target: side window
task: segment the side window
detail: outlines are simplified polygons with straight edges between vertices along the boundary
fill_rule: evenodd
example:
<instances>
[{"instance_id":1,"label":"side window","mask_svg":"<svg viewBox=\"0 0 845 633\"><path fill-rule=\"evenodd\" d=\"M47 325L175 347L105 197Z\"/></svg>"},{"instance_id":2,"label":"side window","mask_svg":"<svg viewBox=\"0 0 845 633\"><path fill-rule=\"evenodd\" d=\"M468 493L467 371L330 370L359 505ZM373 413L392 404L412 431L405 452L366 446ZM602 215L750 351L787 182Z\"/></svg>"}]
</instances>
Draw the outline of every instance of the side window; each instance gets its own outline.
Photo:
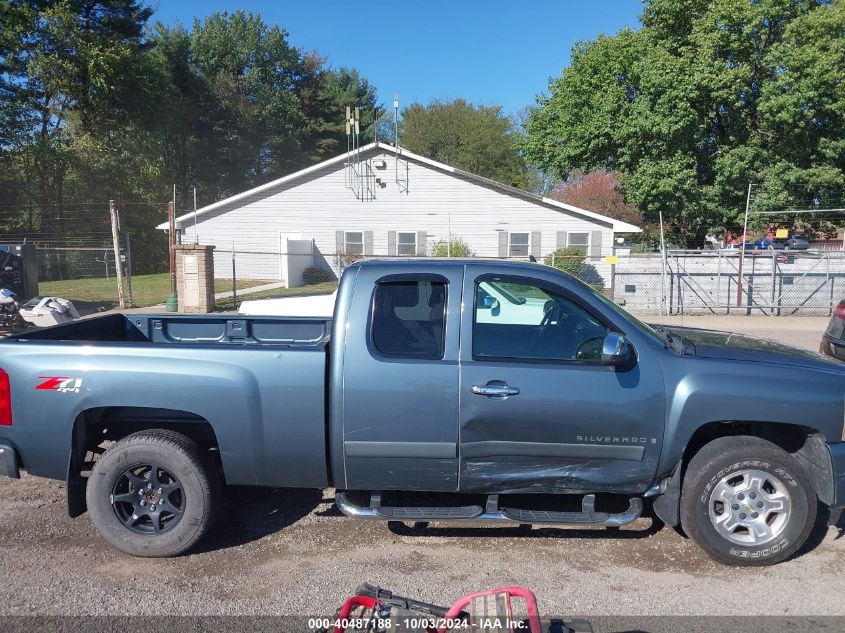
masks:
<instances>
[{"instance_id":1,"label":"side window","mask_svg":"<svg viewBox=\"0 0 845 633\"><path fill-rule=\"evenodd\" d=\"M373 344L378 351L385 355L438 359L443 358L446 311L446 283L432 281L397 281L377 284L373 297L371 333Z\"/></svg>"},{"instance_id":2,"label":"side window","mask_svg":"<svg viewBox=\"0 0 845 633\"><path fill-rule=\"evenodd\" d=\"M496 281L481 281L476 284L473 333L473 356L477 358L506 358L510 359L597 362L601 359L602 341L609 330L595 316L575 302L562 295L534 285Z\"/></svg>"}]
</instances>

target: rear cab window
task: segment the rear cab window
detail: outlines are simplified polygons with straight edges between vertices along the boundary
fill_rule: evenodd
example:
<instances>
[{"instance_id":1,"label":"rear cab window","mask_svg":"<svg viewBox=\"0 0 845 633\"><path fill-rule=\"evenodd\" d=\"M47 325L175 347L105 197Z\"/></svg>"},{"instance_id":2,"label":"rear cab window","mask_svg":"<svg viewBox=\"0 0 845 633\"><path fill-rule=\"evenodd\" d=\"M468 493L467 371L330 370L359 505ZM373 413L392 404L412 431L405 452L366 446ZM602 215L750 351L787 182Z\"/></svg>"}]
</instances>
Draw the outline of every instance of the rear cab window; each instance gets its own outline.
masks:
<instances>
[{"instance_id":1,"label":"rear cab window","mask_svg":"<svg viewBox=\"0 0 845 633\"><path fill-rule=\"evenodd\" d=\"M444 281L425 279L403 279L378 282L374 290L371 309L371 338L374 349L384 356L429 359L442 359L444 355L447 285Z\"/></svg>"}]
</instances>

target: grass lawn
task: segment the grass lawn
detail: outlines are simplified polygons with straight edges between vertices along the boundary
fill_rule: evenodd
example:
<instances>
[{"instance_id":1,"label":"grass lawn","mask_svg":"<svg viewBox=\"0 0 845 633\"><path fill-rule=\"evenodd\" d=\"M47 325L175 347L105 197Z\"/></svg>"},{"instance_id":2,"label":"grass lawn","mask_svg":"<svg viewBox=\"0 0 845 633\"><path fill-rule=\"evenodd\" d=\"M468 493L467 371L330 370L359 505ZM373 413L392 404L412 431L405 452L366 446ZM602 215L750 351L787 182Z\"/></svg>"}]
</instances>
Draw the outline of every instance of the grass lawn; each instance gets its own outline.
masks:
<instances>
[{"instance_id":1,"label":"grass lawn","mask_svg":"<svg viewBox=\"0 0 845 633\"><path fill-rule=\"evenodd\" d=\"M264 299L269 298L299 296L317 294L327 294L333 292L338 286L337 282L326 282L322 283L291 288L287 289L283 288L270 289L242 295L238 293L238 303L244 300ZM234 309L232 302L232 297L217 300L216 304L218 310ZM231 282L228 287L223 290L231 290Z\"/></svg>"},{"instance_id":2,"label":"grass lawn","mask_svg":"<svg viewBox=\"0 0 845 633\"><path fill-rule=\"evenodd\" d=\"M117 303L117 290L115 277L109 278L96 278L39 282L39 294L43 295L64 297L73 301L78 308L114 307ZM159 274L132 276L132 290L133 306L142 307L164 303L170 291L170 280L168 272ZM336 282L318 284L288 289L280 288L244 295L250 299L332 292L337 286ZM270 283L276 280L263 280L243 279L237 281L237 289L242 290L255 286ZM215 279L215 293L230 292L232 288L231 279ZM219 300L220 309L232 308L232 298Z\"/></svg>"}]
</instances>

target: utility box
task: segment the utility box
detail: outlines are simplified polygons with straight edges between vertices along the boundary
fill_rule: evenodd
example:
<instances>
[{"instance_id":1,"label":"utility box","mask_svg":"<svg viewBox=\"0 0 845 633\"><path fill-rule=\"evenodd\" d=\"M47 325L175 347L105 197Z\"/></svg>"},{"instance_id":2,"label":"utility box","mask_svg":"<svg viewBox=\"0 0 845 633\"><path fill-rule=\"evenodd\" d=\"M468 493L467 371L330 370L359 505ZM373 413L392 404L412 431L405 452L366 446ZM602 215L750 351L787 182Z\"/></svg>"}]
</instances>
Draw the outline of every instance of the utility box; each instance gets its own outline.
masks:
<instances>
[{"instance_id":1,"label":"utility box","mask_svg":"<svg viewBox=\"0 0 845 633\"><path fill-rule=\"evenodd\" d=\"M176 275L178 302L178 311L182 313L207 313L215 310L213 245L206 245L190 244L190 245L176 245Z\"/></svg>"},{"instance_id":2,"label":"utility box","mask_svg":"<svg viewBox=\"0 0 845 633\"><path fill-rule=\"evenodd\" d=\"M17 294L19 302L25 302L38 295L38 266L35 245L30 243L16 244L12 243L0 244L0 288L6 288Z\"/></svg>"}]
</instances>

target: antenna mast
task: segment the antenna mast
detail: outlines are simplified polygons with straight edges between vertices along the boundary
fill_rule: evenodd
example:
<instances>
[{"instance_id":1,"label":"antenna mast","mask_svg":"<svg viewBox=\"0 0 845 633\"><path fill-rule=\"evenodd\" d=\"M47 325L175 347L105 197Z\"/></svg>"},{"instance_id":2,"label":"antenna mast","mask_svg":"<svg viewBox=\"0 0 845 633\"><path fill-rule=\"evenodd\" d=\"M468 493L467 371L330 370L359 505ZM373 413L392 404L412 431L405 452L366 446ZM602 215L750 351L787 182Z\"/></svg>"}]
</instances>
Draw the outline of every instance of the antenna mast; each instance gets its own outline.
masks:
<instances>
[{"instance_id":1,"label":"antenna mast","mask_svg":"<svg viewBox=\"0 0 845 633\"><path fill-rule=\"evenodd\" d=\"M347 160L345 164L345 186L353 191L354 195L362 201L371 200L375 198L371 182L372 173L369 160L361 162L360 134L361 128L360 107L354 107L346 106L345 130L347 137Z\"/></svg>"},{"instance_id":2,"label":"antenna mast","mask_svg":"<svg viewBox=\"0 0 845 633\"><path fill-rule=\"evenodd\" d=\"M399 179L399 154L401 150L398 141L398 127L399 105L399 97L398 93L395 93L394 98L394 144L395 166L395 182L399 187L400 192L408 193L408 164L405 160L405 181Z\"/></svg>"}]
</instances>

